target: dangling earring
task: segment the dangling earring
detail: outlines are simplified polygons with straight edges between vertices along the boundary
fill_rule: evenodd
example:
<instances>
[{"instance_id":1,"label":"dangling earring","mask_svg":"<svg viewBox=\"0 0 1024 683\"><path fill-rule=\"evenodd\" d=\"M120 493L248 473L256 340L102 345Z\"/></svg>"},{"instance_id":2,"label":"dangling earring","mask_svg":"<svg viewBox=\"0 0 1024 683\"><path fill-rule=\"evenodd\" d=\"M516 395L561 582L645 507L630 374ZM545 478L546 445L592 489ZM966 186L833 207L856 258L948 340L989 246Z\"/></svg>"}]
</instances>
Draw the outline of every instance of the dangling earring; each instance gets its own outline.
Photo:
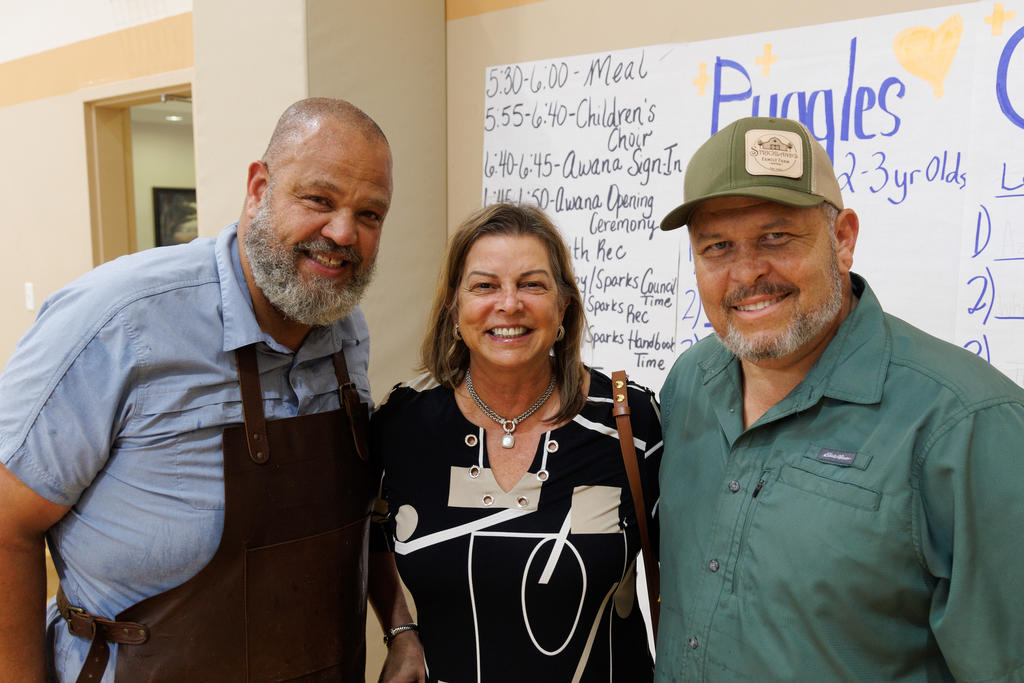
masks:
<instances>
[{"instance_id":1,"label":"dangling earring","mask_svg":"<svg viewBox=\"0 0 1024 683\"><path fill-rule=\"evenodd\" d=\"M556 342L560 341L564 338L565 334L565 330L564 326L560 324L557 331L556 338Z\"/></svg>"},{"instance_id":2,"label":"dangling earring","mask_svg":"<svg viewBox=\"0 0 1024 683\"><path fill-rule=\"evenodd\" d=\"M456 341L461 341L462 339L459 328L459 323L455 323L453 331L453 336Z\"/></svg>"}]
</instances>

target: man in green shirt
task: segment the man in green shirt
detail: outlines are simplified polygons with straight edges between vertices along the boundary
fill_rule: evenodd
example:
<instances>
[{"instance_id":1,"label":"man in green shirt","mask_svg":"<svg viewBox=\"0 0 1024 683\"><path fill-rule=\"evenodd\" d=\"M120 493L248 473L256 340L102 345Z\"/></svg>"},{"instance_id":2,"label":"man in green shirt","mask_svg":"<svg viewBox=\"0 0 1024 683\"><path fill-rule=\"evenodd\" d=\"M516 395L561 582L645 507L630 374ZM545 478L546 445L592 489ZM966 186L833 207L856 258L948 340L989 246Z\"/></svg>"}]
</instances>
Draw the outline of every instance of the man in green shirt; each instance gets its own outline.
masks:
<instances>
[{"instance_id":1,"label":"man in green shirt","mask_svg":"<svg viewBox=\"0 0 1024 683\"><path fill-rule=\"evenodd\" d=\"M749 117L724 128L697 150L685 174L684 202L662 221L663 230L688 225L698 287L708 319L716 332L680 356L661 391L665 451L661 469L662 610L657 650L657 681L1024 680L1024 390L980 359L884 313L865 279L850 272L859 225L855 212L845 209L828 155L799 122Z\"/></svg>"}]
</instances>

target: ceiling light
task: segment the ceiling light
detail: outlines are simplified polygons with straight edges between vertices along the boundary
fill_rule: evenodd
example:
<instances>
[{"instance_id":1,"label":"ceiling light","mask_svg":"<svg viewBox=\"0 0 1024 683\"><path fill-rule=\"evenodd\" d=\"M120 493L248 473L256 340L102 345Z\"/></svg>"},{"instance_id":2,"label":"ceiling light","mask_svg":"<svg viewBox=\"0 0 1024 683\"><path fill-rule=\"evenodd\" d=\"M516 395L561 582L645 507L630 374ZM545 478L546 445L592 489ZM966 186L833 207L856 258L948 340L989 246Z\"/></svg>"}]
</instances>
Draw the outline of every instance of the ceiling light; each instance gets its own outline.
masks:
<instances>
[{"instance_id":1,"label":"ceiling light","mask_svg":"<svg viewBox=\"0 0 1024 683\"><path fill-rule=\"evenodd\" d=\"M183 117L179 115L167 115L166 117L165 115L165 120L173 122L178 122L183 120Z\"/></svg>"}]
</instances>

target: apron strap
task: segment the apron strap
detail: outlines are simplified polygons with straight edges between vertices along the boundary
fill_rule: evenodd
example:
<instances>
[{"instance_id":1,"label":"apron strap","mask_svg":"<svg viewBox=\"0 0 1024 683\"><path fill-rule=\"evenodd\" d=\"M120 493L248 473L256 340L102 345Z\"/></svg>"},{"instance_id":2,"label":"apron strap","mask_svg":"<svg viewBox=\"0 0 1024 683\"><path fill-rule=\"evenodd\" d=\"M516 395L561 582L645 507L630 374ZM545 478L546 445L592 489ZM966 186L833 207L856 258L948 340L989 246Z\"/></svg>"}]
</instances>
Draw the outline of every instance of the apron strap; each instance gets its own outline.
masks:
<instances>
[{"instance_id":1,"label":"apron strap","mask_svg":"<svg viewBox=\"0 0 1024 683\"><path fill-rule=\"evenodd\" d=\"M260 384L257 358L254 346L250 345L236 350L236 359L241 390L244 425L250 458L257 464L265 464L270 458L269 444Z\"/></svg>"},{"instance_id":2,"label":"apron strap","mask_svg":"<svg viewBox=\"0 0 1024 683\"><path fill-rule=\"evenodd\" d=\"M61 586L59 586L56 597L58 611L65 621L71 634L91 640L91 645L81 671L77 679L77 683L98 683L102 678L109 659L109 642L138 645L147 642L150 630L144 625L136 622L116 621L93 615L82 608L70 604Z\"/></svg>"},{"instance_id":3,"label":"apron strap","mask_svg":"<svg viewBox=\"0 0 1024 683\"><path fill-rule=\"evenodd\" d=\"M333 361L336 376L339 386L339 401L347 415L357 456L364 461L368 461L366 424L368 419L366 408L360 401L356 385L350 380L343 348L334 354Z\"/></svg>"},{"instance_id":4,"label":"apron strap","mask_svg":"<svg viewBox=\"0 0 1024 683\"><path fill-rule=\"evenodd\" d=\"M270 447L260 385L257 356L253 345L236 349L236 356L242 399L243 417L250 457L256 464L265 464L270 459ZM344 350L340 349L332 357L336 378L338 383L339 401L348 418L357 456L365 462L369 456L367 445L367 409L360 401L356 385L350 380Z\"/></svg>"}]
</instances>

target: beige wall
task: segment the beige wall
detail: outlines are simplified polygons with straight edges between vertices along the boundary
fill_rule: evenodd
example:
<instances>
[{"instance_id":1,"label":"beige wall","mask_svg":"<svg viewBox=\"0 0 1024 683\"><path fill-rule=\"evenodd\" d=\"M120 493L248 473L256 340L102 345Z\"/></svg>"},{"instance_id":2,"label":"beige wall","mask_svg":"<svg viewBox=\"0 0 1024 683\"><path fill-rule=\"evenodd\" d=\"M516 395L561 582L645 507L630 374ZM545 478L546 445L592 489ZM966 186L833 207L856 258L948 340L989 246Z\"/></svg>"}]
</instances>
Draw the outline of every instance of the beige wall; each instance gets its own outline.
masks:
<instances>
[{"instance_id":1,"label":"beige wall","mask_svg":"<svg viewBox=\"0 0 1024 683\"><path fill-rule=\"evenodd\" d=\"M85 142L84 102L189 82L193 71L188 68L77 90L72 92L0 107L0 140L7 163L0 164L0 206L4 206L4 217L0 229L0 252L3 256L3 266L0 270L0 365L6 363L18 340L30 326L44 298L91 268L93 264ZM26 310L23 287L26 282L33 282L35 290L35 310Z\"/></svg>"},{"instance_id":2,"label":"beige wall","mask_svg":"<svg viewBox=\"0 0 1024 683\"><path fill-rule=\"evenodd\" d=\"M0 252L3 256L3 266L0 270L0 358L5 364L19 338L30 325L43 299L69 280L89 269L92 263L87 186L85 182L84 125L80 97L61 96L0 108L0 129L3 133L4 158L11 161L0 165L0 206L4 207L3 227L0 231ZM25 310L24 285L27 281L34 284L37 310Z\"/></svg>"},{"instance_id":3,"label":"beige wall","mask_svg":"<svg viewBox=\"0 0 1024 683\"><path fill-rule=\"evenodd\" d=\"M0 365L5 365L19 338L31 324L44 298L93 266L86 153L84 103L192 81L192 45L191 14L185 13L134 26L43 52L0 63L0 143L6 163L0 165L0 204L5 208L0 230L0 253L4 258L0 274ZM33 310L26 310L25 283L33 283L36 302Z\"/></svg>"},{"instance_id":4,"label":"beige wall","mask_svg":"<svg viewBox=\"0 0 1024 683\"><path fill-rule=\"evenodd\" d=\"M48 51L74 43L171 16L187 13L191 10L191 0L151 0L144 2L117 0L75 0L71 2L56 0L37 0L31 3L20 0L0 0L0 63Z\"/></svg>"},{"instance_id":5,"label":"beige wall","mask_svg":"<svg viewBox=\"0 0 1024 683\"><path fill-rule=\"evenodd\" d=\"M483 97L484 70L487 66L672 42L687 42L872 16L960 3L949 0L863 0L857 3L803 2L743 0L703 3L662 0L545 0L503 10L483 13L447 22L448 198L447 206L450 230L466 214L480 205L481 192ZM460 0L456 3L464 15L468 4L488 10L497 0Z\"/></svg>"},{"instance_id":6,"label":"beige wall","mask_svg":"<svg viewBox=\"0 0 1024 683\"><path fill-rule=\"evenodd\" d=\"M289 104L307 96L305 3L293 0L194 0L193 17L196 73L193 89L193 116L196 151L196 182L200 236L214 236L226 225L239 219L245 192L246 171L249 163L261 157L277 119Z\"/></svg>"},{"instance_id":7,"label":"beige wall","mask_svg":"<svg viewBox=\"0 0 1024 683\"><path fill-rule=\"evenodd\" d=\"M375 399L380 400L394 383L412 377L445 239L445 116L444 51L445 29L444 2L440 0L367 1L343 3L343 10L335 0L309 0L309 94L350 98L377 120L391 141L394 160L394 192L392 208L386 220L380 248L376 280L368 292L363 308L371 331L371 353L370 376Z\"/></svg>"}]
</instances>

